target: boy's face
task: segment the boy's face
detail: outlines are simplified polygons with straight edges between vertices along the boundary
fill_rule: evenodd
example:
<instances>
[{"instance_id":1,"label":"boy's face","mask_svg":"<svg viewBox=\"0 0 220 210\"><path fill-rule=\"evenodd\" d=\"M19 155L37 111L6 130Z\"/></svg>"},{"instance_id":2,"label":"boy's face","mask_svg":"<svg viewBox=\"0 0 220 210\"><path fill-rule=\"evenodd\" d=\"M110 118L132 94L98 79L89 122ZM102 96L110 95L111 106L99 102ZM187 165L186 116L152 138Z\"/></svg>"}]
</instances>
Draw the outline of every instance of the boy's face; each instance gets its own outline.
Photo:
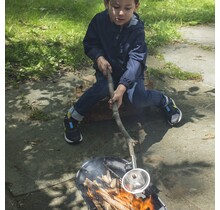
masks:
<instances>
[{"instance_id":1,"label":"boy's face","mask_svg":"<svg viewBox=\"0 0 220 210\"><path fill-rule=\"evenodd\" d=\"M110 20L116 24L117 25L122 26L128 23L131 19L133 14L136 10L138 8L139 4L135 4L135 0L109 0L107 4L106 2L106 6L108 10L110 18Z\"/></svg>"}]
</instances>

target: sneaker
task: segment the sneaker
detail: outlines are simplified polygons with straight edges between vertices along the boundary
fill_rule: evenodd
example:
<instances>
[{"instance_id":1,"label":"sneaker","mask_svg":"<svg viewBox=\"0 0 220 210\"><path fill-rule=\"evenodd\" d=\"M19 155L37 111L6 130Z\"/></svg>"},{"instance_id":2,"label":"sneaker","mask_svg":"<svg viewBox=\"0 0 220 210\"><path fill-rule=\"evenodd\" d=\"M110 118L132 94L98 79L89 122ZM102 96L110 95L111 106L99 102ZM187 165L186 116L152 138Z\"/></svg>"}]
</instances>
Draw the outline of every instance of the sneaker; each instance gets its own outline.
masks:
<instances>
[{"instance_id":1,"label":"sneaker","mask_svg":"<svg viewBox=\"0 0 220 210\"><path fill-rule=\"evenodd\" d=\"M168 123L171 125L172 125L176 124L180 122L182 118L182 114L181 110L177 107L173 99L166 96L164 96L166 101L165 105L162 108L166 115Z\"/></svg>"},{"instance_id":2,"label":"sneaker","mask_svg":"<svg viewBox=\"0 0 220 210\"><path fill-rule=\"evenodd\" d=\"M81 142L83 138L82 139L82 135L79 128L79 122L71 117L70 113L69 112L65 115L64 120L64 135L65 141L72 144L76 144Z\"/></svg>"}]
</instances>

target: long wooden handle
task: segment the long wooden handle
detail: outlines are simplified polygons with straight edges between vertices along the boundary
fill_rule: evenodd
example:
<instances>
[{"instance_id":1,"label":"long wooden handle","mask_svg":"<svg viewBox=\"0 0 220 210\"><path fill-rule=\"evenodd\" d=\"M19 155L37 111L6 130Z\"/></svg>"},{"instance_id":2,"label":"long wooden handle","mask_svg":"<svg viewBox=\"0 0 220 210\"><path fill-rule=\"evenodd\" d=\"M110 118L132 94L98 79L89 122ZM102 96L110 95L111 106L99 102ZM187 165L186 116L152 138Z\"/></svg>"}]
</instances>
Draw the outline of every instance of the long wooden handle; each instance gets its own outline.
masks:
<instances>
[{"instance_id":1,"label":"long wooden handle","mask_svg":"<svg viewBox=\"0 0 220 210\"><path fill-rule=\"evenodd\" d=\"M129 149L129 152L132 160L132 164L133 168L137 168L136 158L134 150L134 146L136 142L135 140L130 137L132 136L129 135L122 122L119 113L117 103L113 103L112 112L113 110L113 116L120 130L125 137L127 141ZM108 84L110 96L112 98L114 94L114 87L113 80L111 74L112 73L108 70L107 72Z\"/></svg>"}]
</instances>

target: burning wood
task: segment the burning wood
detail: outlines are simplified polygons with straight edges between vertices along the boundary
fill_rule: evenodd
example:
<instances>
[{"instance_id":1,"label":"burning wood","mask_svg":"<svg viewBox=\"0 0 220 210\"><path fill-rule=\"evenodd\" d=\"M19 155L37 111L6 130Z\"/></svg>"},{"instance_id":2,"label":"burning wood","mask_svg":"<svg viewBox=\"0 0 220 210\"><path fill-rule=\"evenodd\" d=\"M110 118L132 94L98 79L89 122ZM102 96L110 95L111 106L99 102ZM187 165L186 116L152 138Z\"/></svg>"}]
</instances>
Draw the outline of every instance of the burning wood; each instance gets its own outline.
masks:
<instances>
[{"instance_id":1,"label":"burning wood","mask_svg":"<svg viewBox=\"0 0 220 210\"><path fill-rule=\"evenodd\" d=\"M138 198L134 195L125 191L121 186L120 180L115 178L112 178L109 171L108 170L106 175L102 175L102 177L97 177L97 180L91 181L90 179L86 178L84 182L84 186L88 187L87 194L92 200L97 209L98 210L154 210L154 206L151 199L151 196L147 198L143 199L144 198Z\"/></svg>"}]
</instances>

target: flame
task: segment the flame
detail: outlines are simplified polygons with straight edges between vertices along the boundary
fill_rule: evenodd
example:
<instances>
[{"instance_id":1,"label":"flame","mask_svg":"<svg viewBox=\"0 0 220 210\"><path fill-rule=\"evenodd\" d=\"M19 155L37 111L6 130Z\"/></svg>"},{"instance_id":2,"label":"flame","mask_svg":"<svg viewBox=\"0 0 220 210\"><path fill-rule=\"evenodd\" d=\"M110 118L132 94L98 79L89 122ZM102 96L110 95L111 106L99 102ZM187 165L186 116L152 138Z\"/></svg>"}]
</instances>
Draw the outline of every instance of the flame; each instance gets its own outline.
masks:
<instances>
[{"instance_id":1,"label":"flame","mask_svg":"<svg viewBox=\"0 0 220 210\"><path fill-rule=\"evenodd\" d=\"M151 194L149 197L142 199L144 198L139 198L134 195L133 194L126 191L122 188L113 189L109 188L101 188L92 190L88 188L87 191L87 195L92 199L96 200L99 202L99 199L97 200L96 195L94 192L99 192L99 195L103 195L103 191L105 192L112 198L123 205L127 206L129 209L136 210L155 210L152 197ZM104 190L101 190L102 189Z\"/></svg>"},{"instance_id":2,"label":"flame","mask_svg":"<svg viewBox=\"0 0 220 210\"><path fill-rule=\"evenodd\" d=\"M153 206L151 195L150 197L145 199L139 198L138 198L134 195L130 193L126 192L123 188L119 190L121 191L116 195L114 196L121 200L127 203L132 204L130 205L134 208L131 209L138 210L154 210L154 204Z\"/></svg>"}]
</instances>

